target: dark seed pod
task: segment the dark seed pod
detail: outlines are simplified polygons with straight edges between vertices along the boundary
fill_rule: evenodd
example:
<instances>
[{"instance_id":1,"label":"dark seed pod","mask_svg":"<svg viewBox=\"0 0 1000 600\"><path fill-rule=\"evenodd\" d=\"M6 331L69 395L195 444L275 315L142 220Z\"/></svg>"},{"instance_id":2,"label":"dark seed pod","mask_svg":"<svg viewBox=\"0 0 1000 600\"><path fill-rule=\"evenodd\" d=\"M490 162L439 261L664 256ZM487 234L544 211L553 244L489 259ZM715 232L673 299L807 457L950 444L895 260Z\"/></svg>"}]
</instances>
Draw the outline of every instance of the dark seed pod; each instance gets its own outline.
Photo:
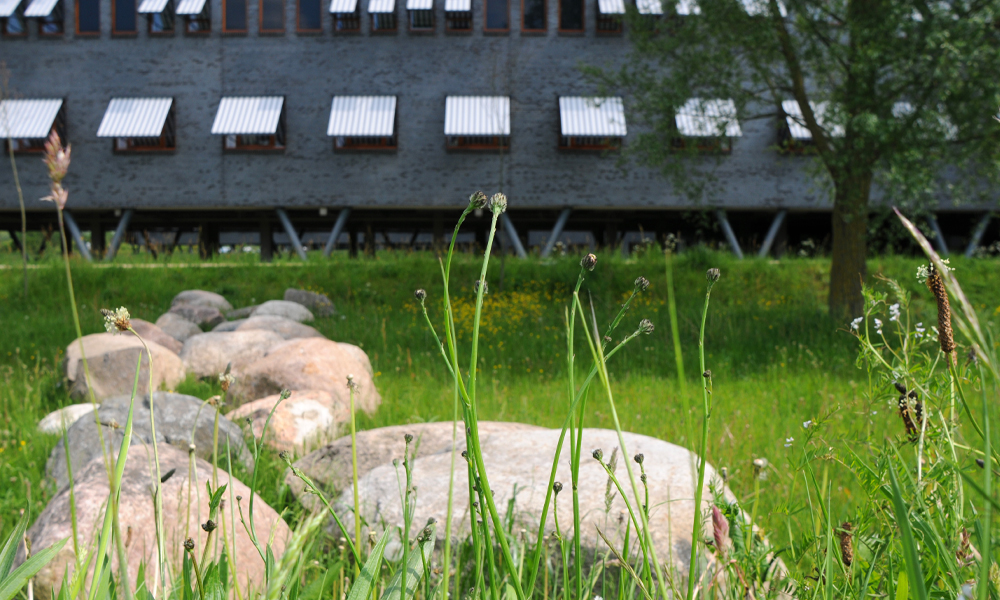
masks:
<instances>
[{"instance_id":1,"label":"dark seed pod","mask_svg":"<svg viewBox=\"0 0 1000 600\"><path fill-rule=\"evenodd\" d=\"M593 271L595 267L597 262L597 257L591 253L584 256L580 263L582 268L586 269L589 271Z\"/></svg>"},{"instance_id":2,"label":"dark seed pod","mask_svg":"<svg viewBox=\"0 0 1000 600\"><path fill-rule=\"evenodd\" d=\"M213 531L217 528L217 524L213 520L209 519L205 523L201 525L202 529L207 533L211 533Z\"/></svg>"},{"instance_id":3,"label":"dark seed pod","mask_svg":"<svg viewBox=\"0 0 1000 600\"><path fill-rule=\"evenodd\" d=\"M188 538L184 541L183 546L187 552L188 551L193 551L195 547L195 543L192 538Z\"/></svg>"},{"instance_id":4,"label":"dark seed pod","mask_svg":"<svg viewBox=\"0 0 1000 600\"><path fill-rule=\"evenodd\" d=\"M424 289L418 289L414 291L414 296L417 300L422 302L425 300L427 293Z\"/></svg>"},{"instance_id":5,"label":"dark seed pod","mask_svg":"<svg viewBox=\"0 0 1000 600\"><path fill-rule=\"evenodd\" d=\"M556 495L557 495L561 492L563 488L563 484L562 483L557 481L553 485L553 490Z\"/></svg>"},{"instance_id":6,"label":"dark seed pod","mask_svg":"<svg viewBox=\"0 0 1000 600\"><path fill-rule=\"evenodd\" d=\"M634 461L638 464L643 464L644 460L644 454L640 453L637 453L634 457Z\"/></svg>"},{"instance_id":7,"label":"dark seed pod","mask_svg":"<svg viewBox=\"0 0 1000 600\"><path fill-rule=\"evenodd\" d=\"M404 440L407 444L412 443L413 439L414 439L412 434L406 433L408 434L404 434Z\"/></svg>"},{"instance_id":8,"label":"dark seed pod","mask_svg":"<svg viewBox=\"0 0 1000 600\"><path fill-rule=\"evenodd\" d=\"M850 567L853 561L854 555L852 536L852 524L849 522L845 522L841 524L840 540L841 558L845 567Z\"/></svg>"},{"instance_id":9,"label":"dark seed pod","mask_svg":"<svg viewBox=\"0 0 1000 600\"><path fill-rule=\"evenodd\" d=\"M601 461L603 457L603 453L601 449L594 449L592 453L593 458L599 461Z\"/></svg>"},{"instance_id":10,"label":"dark seed pod","mask_svg":"<svg viewBox=\"0 0 1000 600\"><path fill-rule=\"evenodd\" d=\"M641 291L646 291L651 283L644 277L641 276L635 279L634 284L635 288Z\"/></svg>"},{"instance_id":11,"label":"dark seed pod","mask_svg":"<svg viewBox=\"0 0 1000 600\"><path fill-rule=\"evenodd\" d=\"M720 269L716 268L709 268L706 274L707 279L710 283L714 283L718 281L721 275Z\"/></svg>"}]
</instances>

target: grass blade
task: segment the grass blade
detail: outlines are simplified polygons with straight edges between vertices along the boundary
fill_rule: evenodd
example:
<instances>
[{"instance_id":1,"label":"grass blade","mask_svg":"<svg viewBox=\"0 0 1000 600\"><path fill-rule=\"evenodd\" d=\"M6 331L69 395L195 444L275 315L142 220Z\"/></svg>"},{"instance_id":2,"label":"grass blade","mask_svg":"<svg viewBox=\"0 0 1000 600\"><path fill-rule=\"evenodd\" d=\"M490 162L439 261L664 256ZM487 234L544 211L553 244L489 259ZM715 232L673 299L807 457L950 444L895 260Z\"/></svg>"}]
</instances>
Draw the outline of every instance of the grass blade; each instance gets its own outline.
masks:
<instances>
[{"instance_id":1,"label":"grass blade","mask_svg":"<svg viewBox=\"0 0 1000 600\"><path fill-rule=\"evenodd\" d=\"M389 531L387 528L383 533L381 538L373 549L360 573L351 588L348 595L347 600L367 600L371 595L372 588L380 572L381 564L386 545L389 537Z\"/></svg>"},{"instance_id":2,"label":"grass blade","mask_svg":"<svg viewBox=\"0 0 1000 600\"><path fill-rule=\"evenodd\" d=\"M916 600L928 600L927 592L915 543L910 526L908 510L901 492L894 467L890 464L888 468L892 492L892 503L903 548L906 571L912 593Z\"/></svg>"},{"instance_id":3,"label":"grass blade","mask_svg":"<svg viewBox=\"0 0 1000 600\"><path fill-rule=\"evenodd\" d=\"M428 526L431 535L425 537L424 541L419 543L420 552L410 553L406 566L406 588L403 600L408 600L414 597L424 575L423 565L430 562L435 543L434 524ZM399 569L392 579L382 595L380 600L401 600L401 588L403 569Z\"/></svg>"},{"instance_id":4,"label":"grass blade","mask_svg":"<svg viewBox=\"0 0 1000 600\"><path fill-rule=\"evenodd\" d=\"M0 580L0 600L9 600L18 593L25 584L46 565L51 561L67 542L68 537L32 556L6 577Z\"/></svg>"}]
</instances>

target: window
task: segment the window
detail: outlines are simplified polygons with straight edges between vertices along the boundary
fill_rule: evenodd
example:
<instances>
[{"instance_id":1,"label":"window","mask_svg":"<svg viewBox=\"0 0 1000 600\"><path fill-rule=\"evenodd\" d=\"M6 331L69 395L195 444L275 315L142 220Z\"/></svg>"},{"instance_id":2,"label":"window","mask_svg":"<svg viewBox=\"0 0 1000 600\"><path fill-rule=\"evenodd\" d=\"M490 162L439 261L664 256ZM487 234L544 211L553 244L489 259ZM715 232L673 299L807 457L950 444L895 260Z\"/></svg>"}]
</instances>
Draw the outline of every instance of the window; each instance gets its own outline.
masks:
<instances>
[{"instance_id":1,"label":"window","mask_svg":"<svg viewBox=\"0 0 1000 600\"><path fill-rule=\"evenodd\" d=\"M0 20L0 31L3 37L27 37L27 29L22 9L18 8L6 18Z\"/></svg>"},{"instance_id":2,"label":"window","mask_svg":"<svg viewBox=\"0 0 1000 600\"><path fill-rule=\"evenodd\" d=\"M248 29L247 4L247 0L223 0L223 33L246 33Z\"/></svg>"},{"instance_id":3,"label":"window","mask_svg":"<svg viewBox=\"0 0 1000 600\"><path fill-rule=\"evenodd\" d=\"M546 7L546 0L522 0L522 24L521 28L523 33L543 33L547 30Z\"/></svg>"},{"instance_id":4,"label":"window","mask_svg":"<svg viewBox=\"0 0 1000 600\"><path fill-rule=\"evenodd\" d=\"M397 147L397 141L395 136L356 136L352 137L342 136L338 136L334 138L334 149L338 151L363 150L395 150Z\"/></svg>"},{"instance_id":5,"label":"window","mask_svg":"<svg viewBox=\"0 0 1000 600\"><path fill-rule=\"evenodd\" d=\"M486 0L485 14L485 32L495 32L500 33L509 31L509 4L508 0Z\"/></svg>"},{"instance_id":6,"label":"window","mask_svg":"<svg viewBox=\"0 0 1000 600\"><path fill-rule=\"evenodd\" d=\"M12 151L18 154L40 154L44 152L44 146L47 140L47 137L40 137L22 138L12 137L9 141L5 140L4 145L8 154ZM54 131L58 134L62 143L66 143L66 127L65 110L61 105L48 132Z\"/></svg>"},{"instance_id":7,"label":"window","mask_svg":"<svg viewBox=\"0 0 1000 600\"><path fill-rule=\"evenodd\" d=\"M224 136L224 149L228 151L255 151L284 150L285 145L283 124L276 134L232 134Z\"/></svg>"},{"instance_id":8,"label":"window","mask_svg":"<svg viewBox=\"0 0 1000 600\"><path fill-rule=\"evenodd\" d=\"M433 9L428 10L412 10L408 11L410 20L409 27L411 31L420 32L433 32L435 24L434 13Z\"/></svg>"},{"instance_id":9,"label":"window","mask_svg":"<svg viewBox=\"0 0 1000 600\"><path fill-rule=\"evenodd\" d=\"M284 12L284 0L260 0L259 6L260 20L259 24L261 33L285 33Z\"/></svg>"},{"instance_id":10,"label":"window","mask_svg":"<svg viewBox=\"0 0 1000 600\"><path fill-rule=\"evenodd\" d=\"M113 147L114 153L151 152L168 152L176 149L175 130L175 120L172 106L159 137L114 137Z\"/></svg>"},{"instance_id":11,"label":"window","mask_svg":"<svg viewBox=\"0 0 1000 600\"><path fill-rule=\"evenodd\" d=\"M471 33L472 29L472 15L471 11L446 11L445 16L445 28L447 32L467 33Z\"/></svg>"},{"instance_id":12,"label":"window","mask_svg":"<svg viewBox=\"0 0 1000 600\"><path fill-rule=\"evenodd\" d=\"M175 17L172 2L168 1L162 11L157 13L151 13L147 15L148 27L148 32L152 35L173 35L175 31Z\"/></svg>"},{"instance_id":13,"label":"window","mask_svg":"<svg viewBox=\"0 0 1000 600\"><path fill-rule=\"evenodd\" d=\"M582 33L584 29L584 9L583 0L559 0L559 7L560 11L559 20L559 31L563 33Z\"/></svg>"},{"instance_id":14,"label":"window","mask_svg":"<svg viewBox=\"0 0 1000 600\"><path fill-rule=\"evenodd\" d=\"M624 1L620 0L598 0L597 7L596 32L599 35L613 35L622 33L622 23L625 11Z\"/></svg>"},{"instance_id":15,"label":"window","mask_svg":"<svg viewBox=\"0 0 1000 600\"><path fill-rule=\"evenodd\" d=\"M374 33L394 33L397 28L397 22L395 0L369 0L368 10L370 15L371 23L371 31Z\"/></svg>"},{"instance_id":16,"label":"window","mask_svg":"<svg viewBox=\"0 0 1000 600\"><path fill-rule=\"evenodd\" d=\"M447 136L447 148L450 150L497 150L504 149L509 147L509 136Z\"/></svg>"},{"instance_id":17,"label":"window","mask_svg":"<svg viewBox=\"0 0 1000 600\"><path fill-rule=\"evenodd\" d=\"M560 136L559 148L565 150L617 150L621 148L621 137L576 136Z\"/></svg>"},{"instance_id":18,"label":"window","mask_svg":"<svg viewBox=\"0 0 1000 600\"><path fill-rule=\"evenodd\" d=\"M112 0L112 20L113 26L112 33L116 35L135 35L137 32L137 23L136 0Z\"/></svg>"},{"instance_id":19,"label":"window","mask_svg":"<svg viewBox=\"0 0 1000 600\"><path fill-rule=\"evenodd\" d=\"M76 35L100 35L100 0L76 0ZM58 27L58 32L54 31L55 27L53 25L53 31L44 31L45 27L46 19L41 20L43 30L39 33L46 35L57 35L62 33L62 29L61 6L57 5L56 9L52 12L53 16L59 10L60 16Z\"/></svg>"},{"instance_id":20,"label":"window","mask_svg":"<svg viewBox=\"0 0 1000 600\"><path fill-rule=\"evenodd\" d=\"M301 33L307 33L322 32L322 11L321 0L298 0L297 9L297 31Z\"/></svg>"},{"instance_id":21,"label":"window","mask_svg":"<svg viewBox=\"0 0 1000 600\"><path fill-rule=\"evenodd\" d=\"M211 30L211 22L210 5L206 0L200 12L196 14L185 14L185 33L190 34L208 34Z\"/></svg>"},{"instance_id":22,"label":"window","mask_svg":"<svg viewBox=\"0 0 1000 600\"><path fill-rule=\"evenodd\" d=\"M354 12L346 13L333 13L334 29L335 32L348 33L355 33L360 32L360 14L358 8Z\"/></svg>"}]
</instances>

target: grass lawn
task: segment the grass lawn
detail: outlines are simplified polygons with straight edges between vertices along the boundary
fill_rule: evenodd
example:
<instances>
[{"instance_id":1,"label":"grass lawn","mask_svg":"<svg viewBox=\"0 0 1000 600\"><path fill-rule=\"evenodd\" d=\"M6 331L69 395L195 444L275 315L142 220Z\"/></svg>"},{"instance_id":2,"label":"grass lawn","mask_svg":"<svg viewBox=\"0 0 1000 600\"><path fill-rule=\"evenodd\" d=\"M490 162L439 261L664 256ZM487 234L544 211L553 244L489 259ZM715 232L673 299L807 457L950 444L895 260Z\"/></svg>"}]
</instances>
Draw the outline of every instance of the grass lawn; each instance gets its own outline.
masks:
<instances>
[{"instance_id":1,"label":"grass lawn","mask_svg":"<svg viewBox=\"0 0 1000 600\"><path fill-rule=\"evenodd\" d=\"M810 528L805 509L808 499L786 465L802 457L803 421L819 422L813 439L834 449L849 446L858 452L887 438L905 438L891 386L877 385L856 364L856 343L846 324L829 319L825 307L828 259L743 260L695 249L674 260L680 331L687 374L686 399L677 378L667 308L663 255L655 252L625 260L612 251L600 255L597 269L586 277L583 299L591 298L600 323L608 322L631 290L636 276L645 275L653 285L637 298L616 336L632 332L642 317L652 320L657 329L631 344L609 363L623 428L691 447L688 424L699 417L700 388L697 360L697 330L708 267L721 267L722 278L713 291L706 336L707 362L714 375L714 404L708 461L727 470L736 496L754 503L751 460L764 456L773 466L759 493L758 521L779 547ZM198 288L222 293L237 307L281 297L288 286L328 293L338 312L313 324L331 339L358 344L370 355L383 403L377 413L360 421L362 427L451 419L451 384L411 292L425 287L435 325L440 322L440 273L433 255L383 252L377 258L298 261L281 259L270 265L258 265L255 256L230 256L190 266L148 269L148 258L126 256L112 268L74 261L73 274L85 334L103 330L99 308L126 306L133 316L154 321L180 290ZM6 253L0 259L0 323L0 527L5 536L24 507L37 515L55 491L44 479L45 461L57 439L34 432L39 418L70 401L59 370L61 354L74 337L64 273L54 255L28 273L29 294L25 301L17 255ZM559 428L566 414L564 310L579 269L579 255L545 260L498 260L491 266L481 348L480 417L486 419L515 420ZM994 260L956 260L957 275L986 322L1000 311L999 277ZM914 295L912 320L936 323L932 296L915 278L917 258L887 257L870 261L871 275L895 278ZM465 253L457 257L452 278L459 338L468 343L474 306L473 286L482 259ZM861 492L847 470L831 457L822 473L832 485L833 521L848 518ZM262 496L278 510L294 502L280 484L283 468L271 456ZM595 390L588 403L588 427L611 427L606 399ZM214 383L187 380L178 390L204 397L215 392ZM580 343L577 363L589 370L589 355ZM196 262L186 256L174 256L169 262Z\"/></svg>"}]
</instances>

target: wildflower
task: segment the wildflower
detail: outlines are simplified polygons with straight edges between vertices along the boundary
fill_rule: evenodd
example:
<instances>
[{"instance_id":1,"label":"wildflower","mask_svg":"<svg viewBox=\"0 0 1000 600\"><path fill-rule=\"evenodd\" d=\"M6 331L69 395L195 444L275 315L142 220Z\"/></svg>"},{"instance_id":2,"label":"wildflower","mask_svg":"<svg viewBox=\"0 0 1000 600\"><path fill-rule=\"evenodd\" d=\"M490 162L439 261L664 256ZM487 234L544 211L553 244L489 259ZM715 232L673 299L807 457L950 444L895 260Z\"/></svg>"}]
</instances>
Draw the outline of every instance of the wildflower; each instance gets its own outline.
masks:
<instances>
[{"instance_id":1,"label":"wildflower","mask_svg":"<svg viewBox=\"0 0 1000 600\"><path fill-rule=\"evenodd\" d=\"M563 488L563 484L562 483L557 481L553 485L553 490L556 495L557 495L561 492Z\"/></svg>"},{"instance_id":2,"label":"wildflower","mask_svg":"<svg viewBox=\"0 0 1000 600\"><path fill-rule=\"evenodd\" d=\"M68 200L68 191L59 184L54 182L51 187L49 195L41 198L42 201L49 201L55 203L60 210L64 210Z\"/></svg>"},{"instance_id":3,"label":"wildflower","mask_svg":"<svg viewBox=\"0 0 1000 600\"><path fill-rule=\"evenodd\" d=\"M785 439L784 447L787 448L791 447L794 441L794 437L789 437Z\"/></svg>"},{"instance_id":4,"label":"wildflower","mask_svg":"<svg viewBox=\"0 0 1000 600\"><path fill-rule=\"evenodd\" d=\"M61 182L67 173L71 158L71 147L63 147L59 135L53 130L45 144L45 152L43 160L48 167L50 179L57 183Z\"/></svg>"},{"instance_id":5,"label":"wildflower","mask_svg":"<svg viewBox=\"0 0 1000 600\"><path fill-rule=\"evenodd\" d=\"M404 435L404 442L407 444L412 443L413 439L413 435L409 433L405 434Z\"/></svg>"},{"instance_id":6,"label":"wildflower","mask_svg":"<svg viewBox=\"0 0 1000 600\"><path fill-rule=\"evenodd\" d=\"M501 214L506 211L508 202L506 196L502 193L495 193L490 199L489 204L491 211L495 214Z\"/></svg>"},{"instance_id":7,"label":"wildflower","mask_svg":"<svg viewBox=\"0 0 1000 600\"><path fill-rule=\"evenodd\" d=\"M881 320L875 317L874 322L876 329L876 333L880 335L882 334L882 326L883 324Z\"/></svg>"},{"instance_id":8,"label":"wildflower","mask_svg":"<svg viewBox=\"0 0 1000 600\"><path fill-rule=\"evenodd\" d=\"M101 312L104 317L105 327L108 333L118 333L127 331L131 328L130 321L130 315L128 310L123 306L114 311L106 309L101 309Z\"/></svg>"},{"instance_id":9,"label":"wildflower","mask_svg":"<svg viewBox=\"0 0 1000 600\"><path fill-rule=\"evenodd\" d=\"M926 284L937 300L938 314L938 337L941 350L945 355L950 357L953 364L957 367L957 355L952 355L956 347L952 330L950 304L941 274L935 271L932 266L926 280Z\"/></svg>"},{"instance_id":10,"label":"wildflower","mask_svg":"<svg viewBox=\"0 0 1000 600\"><path fill-rule=\"evenodd\" d=\"M853 527L850 522L845 522L841 524L839 537L840 537L841 558L845 567L850 567L853 561L854 554L852 538L852 531Z\"/></svg>"},{"instance_id":11,"label":"wildflower","mask_svg":"<svg viewBox=\"0 0 1000 600\"><path fill-rule=\"evenodd\" d=\"M900 314L900 306L897 302L889 307L890 317L891 322L899 320Z\"/></svg>"},{"instance_id":12,"label":"wildflower","mask_svg":"<svg viewBox=\"0 0 1000 600\"><path fill-rule=\"evenodd\" d=\"M229 371L227 366L227 371L219 375L220 386L223 392L228 392L231 386L235 381L235 377Z\"/></svg>"},{"instance_id":13,"label":"wildflower","mask_svg":"<svg viewBox=\"0 0 1000 600\"><path fill-rule=\"evenodd\" d=\"M851 329L856 331L859 330L859 325L863 322L864 318L865 317L859 317L851 321Z\"/></svg>"},{"instance_id":14,"label":"wildflower","mask_svg":"<svg viewBox=\"0 0 1000 600\"><path fill-rule=\"evenodd\" d=\"M640 453L637 453L634 457L634 461L638 464L642 465L644 461L644 454Z\"/></svg>"},{"instance_id":15,"label":"wildflower","mask_svg":"<svg viewBox=\"0 0 1000 600\"><path fill-rule=\"evenodd\" d=\"M644 319L639 322L638 330L642 333L646 334L650 334L654 330L654 326L652 322L648 319Z\"/></svg>"},{"instance_id":16,"label":"wildflower","mask_svg":"<svg viewBox=\"0 0 1000 600\"><path fill-rule=\"evenodd\" d=\"M211 533L213 531L217 528L217 524L209 518L205 523L201 525L202 529L207 533Z\"/></svg>"},{"instance_id":17,"label":"wildflower","mask_svg":"<svg viewBox=\"0 0 1000 600\"><path fill-rule=\"evenodd\" d=\"M357 390L359 385L355 382L353 374L347 374L347 387L352 390Z\"/></svg>"},{"instance_id":18,"label":"wildflower","mask_svg":"<svg viewBox=\"0 0 1000 600\"><path fill-rule=\"evenodd\" d=\"M925 282L934 275L935 268L933 264L928 265L918 265L916 278L921 282ZM944 266L946 271L952 271L955 269L949 265L950 259L942 259L941 261Z\"/></svg>"},{"instance_id":19,"label":"wildflower","mask_svg":"<svg viewBox=\"0 0 1000 600\"><path fill-rule=\"evenodd\" d=\"M806 429L810 428L813 424L813 420L807 420L802 423L802 428Z\"/></svg>"},{"instance_id":20,"label":"wildflower","mask_svg":"<svg viewBox=\"0 0 1000 600\"><path fill-rule=\"evenodd\" d=\"M195 546L193 539L189 538L188 538L183 542L183 547L189 552L194 550Z\"/></svg>"},{"instance_id":21,"label":"wildflower","mask_svg":"<svg viewBox=\"0 0 1000 600\"><path fill-rule=\"evenodd\" d=\"M418 301L423 302L425 299L427 294L425 290L423 289L418 289L414 291L414 296Z\"/></svg>"},{"instance_id":22,"label":"wildflower","mask_svg":"<svg viewBox=\"0 0 1000 600\"><path fill-rule=\"evenodd\" d=\"M488 288L488 282L482 282L477 279L474 285L474 290L477 295L480 290L480 285L484 286L483 287L483 295L487 295L489 293Z\"/></svg>"},{"instance_id":23,"label":"wildflower","mask_svg":"<svg viewBox=\"0 0 1000 600\"><path fill-rule=\"evenodd\" d=\"M475 209L481 209L486 207L487 203L487 197L483 191L477 191L470 195L469 202L469 207Z\"/></svg>"},{"instance_id":24,"label":"wildflower","mask_svg":"<svg viewBox=\"0 0 1000 600\"><path fill-rule=\"evenodd\" d=\"M581 267L586 269L589 271L593 271L596 265L597 259L594 254L591 253L584 256L580 263Z\"/></svg>"},{"instance_id":25,"label":"wildflower","mask_svg":"<svg viewBox=\"0 0 1000 600\"><path fill-rule=\"evenodd\" d=\"M729 523L717 506L712 506L712 514L713 536L717 551L721 553L725 552L728 546L729 536Z\"/></svg>"},{"instance_id":26,"label":"wildflower","mask_svg":"<svg viewBox=\"0 0 1000 600\"><path fill-rule=\"evenodd\" d=\"M634 284L635 288L641 291L646 291L651 283L644 277L641 276L635 279Z\"/></svg>"},{"instance_id":27,"label":"wildflower","mask_svg":"<svg viewBox=\"0 0 1000 600\"><path fill-rule=\"evenodd\" d=\"M926 330L922 322L918 322L915 327L915 336L918 338L922 338Z\"/></svg>"},{"instance_id":28,"label":"wildflower","mask_svg":"<svg viewBox=\"0 0 1000 600\"><path fill-rule=\"evenodd\" d=\"M720 269L716 268L709 268L706 274L707 279L710 283L714 283L718 281L721 275Z\"/></svg>"},{"instance_id":29,"label":"wildflower","mask_svg":"<svg viewBox=\"0 0 1000 600\"><path fill-rule=\"evenodd\" d=\"M767 476L767 472L766 470L769 464L766 458L761 457L753 460L752 464L754 472L754 476L761 480L765 480Z\"/></svg>"}]
</instances>

